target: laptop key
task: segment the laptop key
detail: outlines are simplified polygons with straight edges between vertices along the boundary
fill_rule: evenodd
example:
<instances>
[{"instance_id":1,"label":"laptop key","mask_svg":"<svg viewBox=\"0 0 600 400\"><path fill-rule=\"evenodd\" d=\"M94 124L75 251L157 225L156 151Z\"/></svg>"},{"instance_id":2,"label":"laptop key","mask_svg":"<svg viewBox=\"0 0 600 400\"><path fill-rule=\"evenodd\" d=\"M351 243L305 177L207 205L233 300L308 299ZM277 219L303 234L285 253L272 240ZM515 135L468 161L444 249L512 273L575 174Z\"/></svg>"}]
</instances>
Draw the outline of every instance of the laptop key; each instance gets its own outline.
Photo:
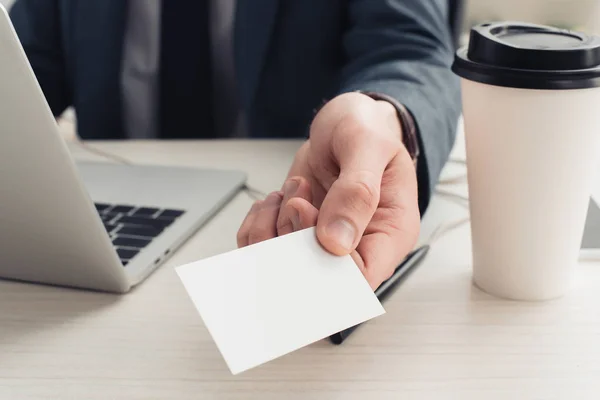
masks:
<instances>
[{"instance_id":1,"label":"laptop key","mask_svg":"<svg viewBox=\"0 0 600 400\"><path fill-rule=\"evenodd\" d=\"M171 219L171 220L179 217L185 213L185 212L181 210L167 209L161 212L157 217L158 218Z\"/></svg>"},{"instance_id":2,"label":"laptop key","mask_svg":"<svg viewBox=\"0 0 600 400\"><path fill-rule=\"evenodd\" d=\"M154 227L155 229L162 230L172 223L172 220L163 220L150 218L131 216L120 216L114 223L133 225L139 225L143 226Z\"/></svg>"},{"instance_id":3,"label":"laptop key","mask_svg":"<svg viewBox=\"0 0 600 400\"><path fill-rule=\"evenodd\" d=\"M106 214L102 214L100 215L102 220L105 224L115 224L113 221L117 218L121 216L123 214L116 214L108 213Z\"/></svg>"},{"instance_id":4,"label":"laptop key","mask_svg":"<svg viewBox=\"0 0 600 400\"><path fill-rule=\"evenodd\" d=\"M116 250L118 255L121 260L129 260L138 254L139 250L137 249L133 249L117 248Z\"/></svg>"},{"instance_id":5,"label":"laptop key","mask_svg":"<svg viewBox=\"0 0 600 400\"><path fill-rule=\"evenodd\" d=\"M113 232L118 226L116 225L104 223L104 226L107 232L109 233L113 233Z\"/></svg>"},{"instance_id":6,"label":"laptop key","mask_svg":"<svg viewBox=\"0 0 600 400\"><path fill-rule=\"evenodd\" d=\"M151 239L139 238L128 237L122 236L117 235L115 239L113 239L113 245L123 247L129 247L139 249L143 248L148 245L151 241Z\"/></svg>"},{"instance_id":7,"label":"laptop key","mask_svg":"<svg viewBox=\"0 0 600 400\"><path fill-rule=\"evenodd\" d=\"M121 235L138 236L142 237L153 238L157 236L161 233L161 230L149 226L133 225L124 225L116 232Z\"/></svg>"},{"instance_id":8,"label":"laptop key","mask_svg":"<svg viewBox=\"0 0 600 400\"><path fill-rule=\"evenodd\" d=\"M126 205L116 205L109 211L112 213L121 213L125 214L130 212L136 208L137 207Z\"/></svg>"},{"instance_id":9,"label":"laptop key","mask_svg":"<svg viewBox=\"0 0 600 400\"><path fill-rule=\"evenodd\" d=\"M111 207L111 205L110 204L102 203L95 203L95 206L98 212L101 212Z\"/></svg>"},{"instance_id":10,"label":"laptop key","mask_svg":"<svg viewBox=\"0 0 600 400\"><path fill-rule=\"evenodd\" d=\"M132 215L135 216L144 216L151 217L155 215L159 210L158 208L142 207L136 210Z\"/></svg>"},{"instance_id":11,"label":"laptop key","mask_svg":"<svg viewBox=\"0 0 600 400\"><path fill-rule=\"evenodd\" d=\"M111 210L108 211L101 214L100 213L101 217L106 218L113 218L124 214L120 213L114 212Z\"/></svg>"},{"instance_id":12,"label":"laptop key","mask_svg":"<svg viewBox=\"0 0 600 400\"><path fill-rule=\"evenodd\" d=\"M165 225L165 227L171 225L176 220L173 218L156 218L156 221Z\"/></svg>"}]
</instances>

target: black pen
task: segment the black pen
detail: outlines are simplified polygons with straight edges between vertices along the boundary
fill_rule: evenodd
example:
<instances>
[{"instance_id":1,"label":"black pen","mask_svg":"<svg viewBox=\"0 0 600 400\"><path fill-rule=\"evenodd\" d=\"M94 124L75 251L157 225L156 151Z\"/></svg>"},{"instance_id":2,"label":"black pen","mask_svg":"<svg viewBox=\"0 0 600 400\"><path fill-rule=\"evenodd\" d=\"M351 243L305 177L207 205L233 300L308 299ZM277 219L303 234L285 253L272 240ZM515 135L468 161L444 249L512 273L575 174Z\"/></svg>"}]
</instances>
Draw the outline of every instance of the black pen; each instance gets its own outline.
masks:
<instances>
[{"instance_id":1,"label":"black pen","mask_svg":"<svg viewBox=\"0 0 600 400\"><path fill-rule=\"evenodd\" d=\"M424 245L410 253L396 269L393 275L389 279L385 281L376 289L375 294L379 300L381 302L391 294L408 274L407 274L424 259L430 249L430 245ZM330 336L331 342L337 345L341 344L360 324L359 324Z\"/></svg>"}]
</instances>

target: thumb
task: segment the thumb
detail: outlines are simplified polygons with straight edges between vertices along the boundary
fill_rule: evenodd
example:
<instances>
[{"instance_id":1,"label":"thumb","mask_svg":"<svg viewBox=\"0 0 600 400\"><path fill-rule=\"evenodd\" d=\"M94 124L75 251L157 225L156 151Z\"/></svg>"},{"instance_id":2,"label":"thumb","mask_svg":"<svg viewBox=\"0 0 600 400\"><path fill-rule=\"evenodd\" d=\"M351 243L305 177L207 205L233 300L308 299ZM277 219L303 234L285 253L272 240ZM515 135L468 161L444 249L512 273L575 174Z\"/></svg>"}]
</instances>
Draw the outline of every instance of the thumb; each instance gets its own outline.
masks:
<instances>
[{"instance_id":1,"label":"thumb","mask_svg":"<svg viewBox=\"0 0 600 400\"><path fill-rule=\"evenodd\" d=\"M397 119L396 111L388 102L364 101L362 97L352 98L354 102L342 118L338 119L333 128L320 126L316 119L311 130L311 140L315 139L315 149L321 148L322 153L316 153L314 163L326 165L333 160L334 165L329 165L329 173L339 167L339 174L328 189L320 209L317 224L317 236L322 246L331 253L338 255L346 255L356 249L379 204L383 173L401 147L401 132L390 128L388 115L393 115ZM333 129L328 135L319 135L319 129Z\"/></svg>"},{"instance_id":2,"label":"thumb","mask_svg":"<svg viewBox=\"0 0 600 400\"><path fill-rule=\"evenodd\" d=\"M351 253L357 246L376 210L379 203L381 182L385 166L381 159L377 160L377 157L369 157L372 159L364 163L355 163L345 168L341 166L339 177L334 182L327 193L321 207L317 224L317 237L325 249L336 255L345 255Z\"/></svg>"}]
</instances>

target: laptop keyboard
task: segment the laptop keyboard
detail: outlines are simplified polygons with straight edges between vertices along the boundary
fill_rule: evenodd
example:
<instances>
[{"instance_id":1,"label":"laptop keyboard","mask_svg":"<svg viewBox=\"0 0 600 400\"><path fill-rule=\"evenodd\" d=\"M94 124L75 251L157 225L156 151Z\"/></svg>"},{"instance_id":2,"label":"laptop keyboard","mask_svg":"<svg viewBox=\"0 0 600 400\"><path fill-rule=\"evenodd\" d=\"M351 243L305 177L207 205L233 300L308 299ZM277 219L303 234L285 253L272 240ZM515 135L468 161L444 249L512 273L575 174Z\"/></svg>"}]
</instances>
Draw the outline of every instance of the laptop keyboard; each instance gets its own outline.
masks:
<instances>
[{"instance_id":1,"label":"laptop keyboard","mask_svg":"<svg viewBox=\"0 0 600 400\"><path fill-rule=\"evenodd\" d=\"M181 210L152 208L153 207L140 207L129 205L112 204L102 203L96 203L95 205L110 236L118 254L124 266L154 239L158 236L178 218L182 216L185 212Z\"/></svg>"}]
</instances>

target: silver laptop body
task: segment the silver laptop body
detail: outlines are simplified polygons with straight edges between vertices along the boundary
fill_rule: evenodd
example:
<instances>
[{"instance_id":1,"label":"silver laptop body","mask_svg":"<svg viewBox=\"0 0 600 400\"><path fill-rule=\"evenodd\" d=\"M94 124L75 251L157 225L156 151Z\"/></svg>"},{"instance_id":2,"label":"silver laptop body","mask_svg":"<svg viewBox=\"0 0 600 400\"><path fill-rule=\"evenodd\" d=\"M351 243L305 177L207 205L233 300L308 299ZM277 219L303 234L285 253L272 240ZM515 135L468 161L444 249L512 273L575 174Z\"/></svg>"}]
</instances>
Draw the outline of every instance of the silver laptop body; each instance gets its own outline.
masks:
<instances>
[{"instance_id":1,"label":"silver laptop body","mask_svg":"<svg viewBox=\"0 0 600 400\"><path fill-rule=\"evenodd\" d=\"M14 30L5 9L0 7L0 136L0 278L121 293L126 292L142 281L221 207L238 192L245 182L245 175L239 172L144 166L115 165L106 163L74 163Z\"/></svg>"}]
</instances>

